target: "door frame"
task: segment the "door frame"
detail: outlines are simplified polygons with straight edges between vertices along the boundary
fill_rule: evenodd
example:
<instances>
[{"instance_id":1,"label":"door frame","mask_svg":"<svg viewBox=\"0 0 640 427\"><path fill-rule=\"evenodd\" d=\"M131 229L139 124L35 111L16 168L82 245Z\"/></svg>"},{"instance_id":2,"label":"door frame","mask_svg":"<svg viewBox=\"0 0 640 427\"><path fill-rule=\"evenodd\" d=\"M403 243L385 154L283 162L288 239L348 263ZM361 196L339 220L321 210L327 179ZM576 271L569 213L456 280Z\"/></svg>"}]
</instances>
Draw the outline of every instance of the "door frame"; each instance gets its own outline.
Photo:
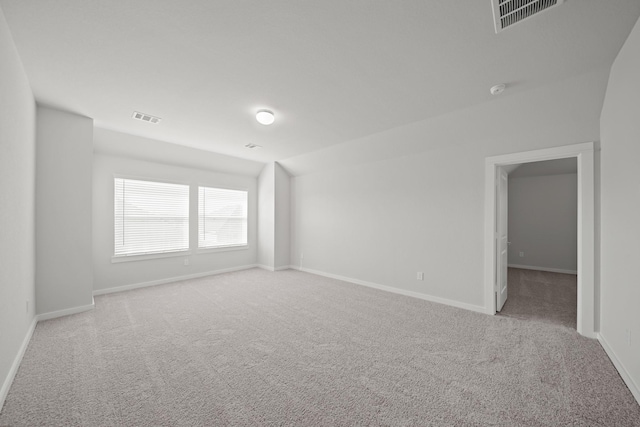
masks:
<instances>
[{"instance_id":1,"label":"door frame","mask_svg":"<svg viewBox=\"0 0 640 427\"><path fill-rule=\"evenodd\" d=\"M591 338L596 338L595 323L595 216L594 201L595 185L594 142L588 142L545 149L489 157L485 158L485 228L484 251L485 259L484 298L486 314L496 315L496 302L495 291L497 272L497 264L495 230L497 214L496 203L497 199L496 190L498 168L502 166L566 158L576 158L578 169L577 175L578 187L577 232L577 332Z\"/></svg>"}]
</instances>

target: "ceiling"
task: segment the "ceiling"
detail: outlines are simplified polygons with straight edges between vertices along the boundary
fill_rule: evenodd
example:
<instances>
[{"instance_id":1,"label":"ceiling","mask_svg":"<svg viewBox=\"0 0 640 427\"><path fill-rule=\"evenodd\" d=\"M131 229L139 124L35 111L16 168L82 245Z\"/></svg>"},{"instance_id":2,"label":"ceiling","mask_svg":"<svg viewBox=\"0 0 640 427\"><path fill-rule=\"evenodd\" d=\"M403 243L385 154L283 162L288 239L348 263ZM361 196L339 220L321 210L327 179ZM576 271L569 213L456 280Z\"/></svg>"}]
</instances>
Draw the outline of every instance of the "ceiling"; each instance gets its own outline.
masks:
<instances>
[{"instance_id":1,"label":"ceiling","mask_svg":"<svg viewBox=\"0 0 640 427\"><path fill-rule=\"evenodd\" d=\"M515 178L541 176L568 174L577 174L577 158L566 158L544 161L534 162L518 165L509 173L509 178Z\"/></svg>"},{"instance_id":2,"label":"ceiling","mask_svg":"<svg viewBox=\"0 0 640 427\"><path fill-rule=\"evenodd\" d=\"M407 0L326 0L319 2L283 0L257 1L163 0L109 1L97 0L0 0L37 101L93 118L97 127L261 162L276 161L298 156L492 100L488 89L499 82L508 84L504 97L604 66L610 66L640 14L640 0L572 0L495 35L490 0ZM255 122L254 113L264 107L276 112L276 124L266 127ZM131 119L133 110L163 118L158 126ZM245 149L247 143L262 145L261 149Z\"/></svg>"}]
</instances>

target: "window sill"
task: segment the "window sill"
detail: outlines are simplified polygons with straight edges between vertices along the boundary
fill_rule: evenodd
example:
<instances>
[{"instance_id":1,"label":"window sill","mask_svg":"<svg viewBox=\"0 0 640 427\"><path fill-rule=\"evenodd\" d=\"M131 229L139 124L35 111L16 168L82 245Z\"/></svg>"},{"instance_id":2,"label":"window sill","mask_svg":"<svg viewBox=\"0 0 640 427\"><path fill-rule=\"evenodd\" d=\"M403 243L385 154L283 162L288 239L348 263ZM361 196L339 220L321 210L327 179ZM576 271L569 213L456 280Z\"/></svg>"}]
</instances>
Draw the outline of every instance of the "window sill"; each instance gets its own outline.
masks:
<instances>
[{"instance_id":1,"label":"window sill","mask_svg":"<svg viewBox=\"0 0 640 427\"><path fill-rule=\"evenodd\" d=\"M246 250L250 249L248 244L246 245L225 246L221 247L199 248L197 249L196 253L199 254L214 253L232 251Z\"/></svg>"},{"instance_id":2,"label":"window sill","mask_svg":"<svg viewBox=\"0 0 640 427\"><path fill-rule=\"evenodd\" d=\"M190 250L182 250L184 251L167 252L151 254L132 255L114 256L111 257L111 263L115 263L139 261L164 258L177 257L187 256L191 255L192 251Z\"/></svg>"}]
</instances>

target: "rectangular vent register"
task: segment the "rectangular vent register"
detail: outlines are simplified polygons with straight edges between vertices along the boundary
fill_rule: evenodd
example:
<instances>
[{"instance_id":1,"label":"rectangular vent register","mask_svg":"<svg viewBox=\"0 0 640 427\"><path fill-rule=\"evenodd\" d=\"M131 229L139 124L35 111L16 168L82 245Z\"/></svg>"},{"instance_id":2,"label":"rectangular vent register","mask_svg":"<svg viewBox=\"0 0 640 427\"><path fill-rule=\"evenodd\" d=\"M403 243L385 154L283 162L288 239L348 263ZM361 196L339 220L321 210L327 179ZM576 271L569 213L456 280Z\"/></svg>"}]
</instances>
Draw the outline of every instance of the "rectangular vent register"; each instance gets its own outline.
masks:
<instances>
[{"instance_id":1,"label":"rectangular vent register","mask_svg":"<svg viewBox=\"0 0 640 427\"><path fill-rule=\"evenodd\" d=\"M546 10L562 4L565 0L492 0L495 28L496 34L505 29L534 15Z\"/></svg>"},{"instance_id":2,"label":"rectangular vent register","mask_svg":"<svg viewBox=\"0 0 640 427\"><path fill-rule=\"evenodd\" d=\"M161 121L161 118L152 116L147 114L135 111L134 112L131 118L142 121L150 123L157 124Z\"/></svg>"}]
</instances>

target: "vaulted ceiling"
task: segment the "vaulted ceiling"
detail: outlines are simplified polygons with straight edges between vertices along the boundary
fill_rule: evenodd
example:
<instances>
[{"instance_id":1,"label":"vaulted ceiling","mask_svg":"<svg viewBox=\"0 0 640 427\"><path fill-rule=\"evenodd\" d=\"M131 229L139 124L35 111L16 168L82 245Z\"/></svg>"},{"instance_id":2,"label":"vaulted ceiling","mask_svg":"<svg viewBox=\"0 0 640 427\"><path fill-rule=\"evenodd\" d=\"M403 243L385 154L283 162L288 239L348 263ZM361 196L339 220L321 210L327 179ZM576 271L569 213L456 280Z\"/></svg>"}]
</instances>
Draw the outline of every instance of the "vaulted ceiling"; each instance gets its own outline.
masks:
<instances>
[{"instance_id":1,"label":"vaulted ceiling","mask_svg":"<svg viewBox=\"0 0 640 427\"><path fill-rule=\"evenodd\" d=\"M532 177L553 175L570 174L577 174L577 158L566 158L564 159L559 159L535 162L518 165L513 165L515 166L509 174L509 178L513 178Z\"/></svg>"},{"instance_id":2,"label":"vaulted ceiling","mask_svg":"<svg viewBox=\"0 0 640 427\"><path fill-rule=\"evenodd\" d=\"M506 96L611 64L640 14L639 0L570 0L498 34L494 33L491 0L419 0L229 1L191 0L187 2L165 0L109 1L96 0L0 0L1 5L38 102L92 117L98 127L262 162L286 159L492 100L488 89L499 82L508 84ZM276 112L276 124L266 127L255 122L254 113L264 107ZM133 110L163 118L158 126L131 119ZM245 149L247 143L262 145L262 149Z\"/></svg>"}]
</instances>

